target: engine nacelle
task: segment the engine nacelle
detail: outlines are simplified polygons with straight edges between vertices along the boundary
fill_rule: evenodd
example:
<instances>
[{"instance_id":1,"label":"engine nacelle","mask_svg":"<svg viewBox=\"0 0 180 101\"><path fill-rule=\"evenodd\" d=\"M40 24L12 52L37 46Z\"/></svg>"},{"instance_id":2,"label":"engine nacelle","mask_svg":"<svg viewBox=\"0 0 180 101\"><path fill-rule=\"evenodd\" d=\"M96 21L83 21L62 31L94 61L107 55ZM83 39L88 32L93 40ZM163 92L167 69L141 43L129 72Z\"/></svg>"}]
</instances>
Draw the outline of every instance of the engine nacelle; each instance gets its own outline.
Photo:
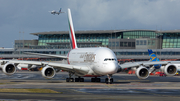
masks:
<instances>
[{"instance_id":1,"label":"engine nacelle","mask_svg":"<svg viewBox=\"0 0 180 101\"><path fill-rule=\"evenodd\" d=\"M13 75L16 71L16 66L12 63L7 63L3 66L2 67L3 74L4 73L7 75Z\"/></svg>"},{"instance_id":2,"label":"engine nacelle","mask_svg":"<svg viewBox=\"0 0 180 101\"><path fill-rule=\"evenodd\" d=\"M177 66L174 64L169 64L171 63L167 64L168 65L164 66L163 71L167 76L174 76L177 72Z\"/></svg>"},{"instance_id":3,"label":"engine nacelle","mask_svg":"<svg viewBox=\"0 0 180 101\"><path fill-rule=\"evenodd\" d=\"M41 71L43 77L46 77L44 78L50 79L54 77L56 72L53 67L49 66L45 66Z\"/></svg>"},{"instance_id":4,"label":"engine nacelle","mask_svg":"<svg viewBox=\"0 0 180 101\"><path fill-rule=\"evenodd\" d=\"M149 74L149 70L145 67L143 66L139 66L136 71L136 76L140 79L144 79L148 78Z\"/></svg>"}]
</instances>

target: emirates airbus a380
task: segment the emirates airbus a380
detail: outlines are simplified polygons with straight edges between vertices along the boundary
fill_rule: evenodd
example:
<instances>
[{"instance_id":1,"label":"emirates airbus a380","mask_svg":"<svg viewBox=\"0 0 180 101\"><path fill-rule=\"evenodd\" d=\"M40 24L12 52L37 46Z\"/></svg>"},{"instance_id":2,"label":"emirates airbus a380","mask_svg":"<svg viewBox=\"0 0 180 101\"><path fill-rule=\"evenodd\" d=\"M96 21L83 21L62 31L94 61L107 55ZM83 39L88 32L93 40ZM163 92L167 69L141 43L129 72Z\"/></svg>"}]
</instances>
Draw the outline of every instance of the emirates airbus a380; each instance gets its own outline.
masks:
<instances>
[{"instance_id":1,"label":"emirates airbus a380","mask_svg":"<svg viewBox=\"0 0 180 101\"><path fill-rule=\"evenodd\" d=\"M48 78L53 78L55 75L56 71L63 70L63 71L67 71L69 74L69 78L65 78L67 82L84 82L84 78L82 77L92 77L91 80L93 82L101 82L100 78L97 77L102 76L108 76L105 80L106 83L110 83L110 85L113 81L112 75L121 71L122 69L127 68L136 67L136 76L140 79L146 79L149 75L150 72L151 74L150 68L157 69L152 66L155 64L160 64L166 67L163 69L165 74L171 76L173 76L177 71L177 67L173 64L178 63L180 63L179 61L172 63L169 61L157 61L149 62L151 61L141 62L127 63L120 65L119 66L117 60L116 56L113 51L108 48L104 47L86 48L79 48L77 47L75 35L73 25L70 8L69 10L68 8L68 16L69 32L72 49L68 54L67 56L51 55L47 54L29 53L30 54L48 56L53 57L66 58L68 62L68 64L57 63L49 62L29 61L11 60L0 60L2 70L5 74L10 75L14 74L16 71L16 66L19 64L28 64L30 68L32 65L36 65L43 66L43 68L41 72L43 77ZM71 76L76 76L76 78L75 79Z\"/></svg>"}]
</instances>

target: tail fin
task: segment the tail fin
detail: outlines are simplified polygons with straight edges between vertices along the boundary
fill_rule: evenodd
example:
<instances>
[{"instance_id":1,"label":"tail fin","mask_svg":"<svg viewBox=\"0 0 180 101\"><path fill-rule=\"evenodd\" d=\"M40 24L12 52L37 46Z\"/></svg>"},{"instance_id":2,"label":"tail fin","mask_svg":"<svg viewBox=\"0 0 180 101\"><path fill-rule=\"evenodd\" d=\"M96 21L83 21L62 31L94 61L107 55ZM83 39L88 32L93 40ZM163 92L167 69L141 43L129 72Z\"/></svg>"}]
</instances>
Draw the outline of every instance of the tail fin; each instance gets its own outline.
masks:
<instances>
[{"instance_id":1,"label":"tail fin","mask_svg":"<svg viewBox=\"0 0 180 101\"><path fill-rule=\"evenodd\" d=\"M61 8L60 7L59 14L61 12Z\"/></svg>"},{"instance_id":2,"label":"tail fin","mask_svg":"<svg viewBox=\"0 0 180 101\"><path fill-rule=\"evenodd\" d=\"M71 44L72 49L78 48L77 47L76 40L74 30L73 24L72 20L71 13L70 9L68 7L68 18L69 32Z\"/></svg>"},{"instance_id":3,"label":"tail fin","mask_svg":"<svg viewBox=\"0 0 180 101\"><path fill-rule=\"evenodd\" d=\"M159 61L159 60L154 52L150 49L148 49L149 54L150 58L150 61ZM161 67L161 64L158 64L154 65L155 68L158 69Z\"/></svg>"},{"instance_id":4,"label":"tail fin","mask_svg":"<svg viewBox=\"0 0 180 101\"><path fill-rule=\"evenodd\" d=\"M148 49L149 54L151 62L152 61L159 61L159 60L154 52L150 49Z\"/></svg>"}]
</instances>

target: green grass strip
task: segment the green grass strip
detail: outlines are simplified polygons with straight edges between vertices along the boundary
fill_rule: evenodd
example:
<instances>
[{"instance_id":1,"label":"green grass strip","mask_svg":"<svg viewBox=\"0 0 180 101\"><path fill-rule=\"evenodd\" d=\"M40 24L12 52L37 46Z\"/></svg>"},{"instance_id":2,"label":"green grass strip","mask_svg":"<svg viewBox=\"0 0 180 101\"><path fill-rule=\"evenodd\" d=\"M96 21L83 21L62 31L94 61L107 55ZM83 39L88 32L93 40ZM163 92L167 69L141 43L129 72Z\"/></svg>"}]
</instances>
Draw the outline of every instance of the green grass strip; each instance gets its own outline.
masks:
<instances>
[{"instance_id":1,"label":"green grass strip","mask_svg":"<svg viewBox=\"0 0 180 101\"><path fill-rule=\"evenodd\" d=\"M0 92L10 92L15 93L13 92L18 93L61 93L63 92L59 92L49 89L0 89Z\"/></svg>"}]
</instances>

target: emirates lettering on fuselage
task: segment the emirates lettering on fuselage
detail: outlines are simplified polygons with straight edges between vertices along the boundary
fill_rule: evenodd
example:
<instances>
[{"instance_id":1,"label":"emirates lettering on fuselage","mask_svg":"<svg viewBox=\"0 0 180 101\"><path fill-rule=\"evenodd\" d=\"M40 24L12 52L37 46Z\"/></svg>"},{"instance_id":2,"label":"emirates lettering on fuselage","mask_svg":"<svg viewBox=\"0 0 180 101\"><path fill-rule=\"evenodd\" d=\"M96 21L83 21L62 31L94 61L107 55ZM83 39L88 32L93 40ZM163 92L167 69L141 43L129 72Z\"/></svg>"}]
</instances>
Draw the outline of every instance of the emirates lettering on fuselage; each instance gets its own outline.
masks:
<instances>
[{"instance_id":1,"label":"emirates lettering on fuselage","mask_svg":"<svg viewBox=\"0 0 180 101\"><path fill-rule=\"evenodd\" d=\"M84 58L84 62L94 62L96 54L90 53L84 53L86 54L82 54L81 53L80 58Z\"/></svg>"}]
</instances>

